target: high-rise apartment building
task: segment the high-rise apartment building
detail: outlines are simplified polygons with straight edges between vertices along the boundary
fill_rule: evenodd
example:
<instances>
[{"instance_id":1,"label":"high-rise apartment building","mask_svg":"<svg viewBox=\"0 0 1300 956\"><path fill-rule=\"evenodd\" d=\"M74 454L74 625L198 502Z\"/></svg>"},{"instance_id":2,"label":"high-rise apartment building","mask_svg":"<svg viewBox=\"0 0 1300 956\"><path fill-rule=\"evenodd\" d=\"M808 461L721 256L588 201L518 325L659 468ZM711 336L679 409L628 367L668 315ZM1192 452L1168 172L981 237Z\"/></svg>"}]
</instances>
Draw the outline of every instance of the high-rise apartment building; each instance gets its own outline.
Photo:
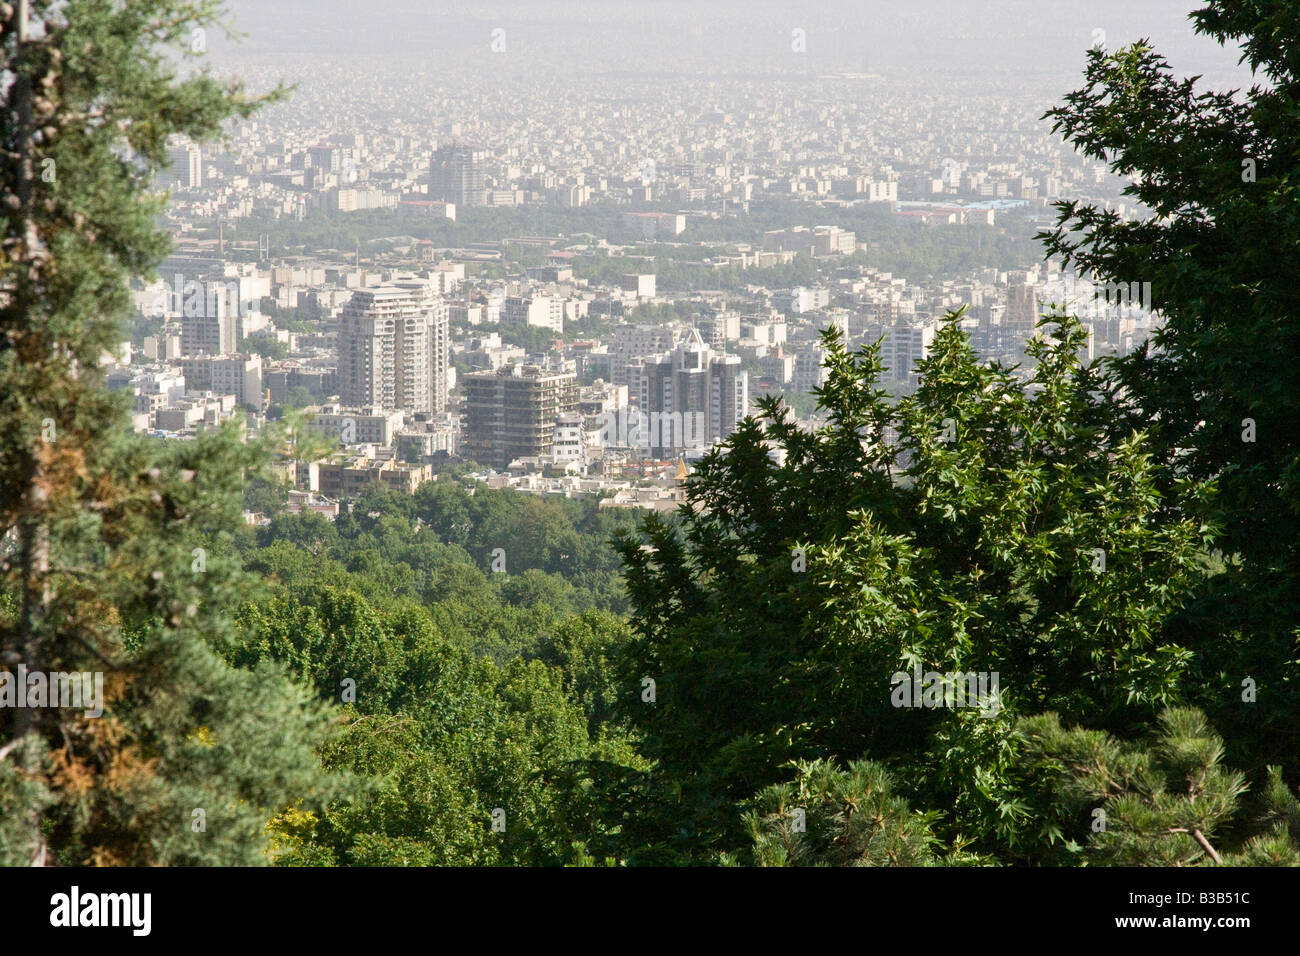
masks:
<instances>
[{"instance_id":1,"label":"high-rise apartment building","mask_svg":"<svg viewBox=\"0 0 1300 956\"><path fill-rule=\"evenodd\" d=\"M654 298L656 294L656 276L652 274L641 274L625 274L620 277L620 289L624 292L631 293L640 298Z\"/></svg>"},{"instance_id":2,"label":"high-rise apartment building","mask_svg":"<svg viewBox=\"0 0 1300 956\"><path fill-rule=\"evenodd\" d=\"M517 458L549 456L555 439L557 420L577 412L579 392L575 374L571 372L549 372L535 366L512 365L495 371L472 373L463 377L466 412L465 429L462 439L462 455L466 458L496 468L505 468Z\"/></svg>"},{"instance_id":3,"label":"high-rise apartment building","mask_svg":"<svg viewBox=\"0 0 1300 956\"><path fill-rule=\"evenodd\" d=\"M739 313L720 312L713 315L699 319L696 325L703 339L714 351L724 351L727 341L739 339L741 335L741 321Z\"/></svg>"},{"instance_id":4,"label":"high-rise apartment building","mask_svg":"<svg viewBox=\"0 0 1300 956\"><path fill-rule=\"evenodd\" d=\"M795 352L792 386L796 392L809 393L825 384L830 374L824 363L827 355L826 349L819 345L808 345Z\"/></svg>"},{"instance_id":5,"label":"high-rise apartment building","mask_svg":"<svg viewBox=\"0 0 1300 956\"><path fill-rule=\"evenodd\" d=\"M1003 315L1002 324L1004 328L1028 334L1032 333L1039 320L1039 308L1035 286L1023 281L1013 281L1008 284L1007 297L1007 308Z\"/></svg>"},{"instance_id":6,"label":"high-rise apartment building","mask_svg":"<svg viewBox=\"0 0 1300 956\"><path fill-rule=\"evenodd\" d=\"M642 325L621 325L615 328L610 348L612 355L612 382L617 385L628 385L630 381L630 371L645 356L658 354L672 348L674 343L674 332L667 327Z\"/></svg>"},{"instance_id":7,"label":"high-rise apartment building","mask_svg":"<svg viewBox=\"0 0 1300 956\"><path fill-rule=\"evenodd\" d=\"M377 406L411 412L437 412L446 408L449 345L448 308L426 282L395 282L387 286L358 290L343 310L338 337L339 394L343 405L358 407Z\"/></svg>"},{"instance_id":8,"label":"high-rise apartment building","mask_svg":"<svg viewBox=\"0 0 1300 956\"><path fill-rule=\"evenodd\" d=\"M450 334L450 306L443 298L435 296L432 301L429 312L429 373L430 401L428 411L432 413L441 413L447 410L449 393L451 389L450 372L451 339Z\"/></svg>"},{"instance_id":9,"label":"high-rise apartment building","mask_svg":"<svg viewBox=\"0 0 1300 956\"><path fill-rule=\"evenodd\" d=\"M341 176L347 181L355 181L356 159L356 150L350 147L343 147L332 145L316 145L308 148L308 156L312 168L318 169Z\"/></svg>"},{"instance_id":10,"label":"high-rise apartment building","mask_svg":"<svg viewBox=\"0 0 1300 956\"><path fill-rule=\"evenodd\" d=\"M938 328L938 323L932 320L913 320L901 318L888 328L881 346L881 359L887 370L887 374L907 391L913 391L920 380L916 372L916 365L928 356Z\"/></svg>"},{"instance_id":11,"label":"high-rise apartment building","mask_svg":"<svg viewBox=\"0 0 1300 956\"><path fill-rule=\"evenodd\" d=\"M458 207L484 206L486 202L486 152L478 147L456 145L441 147L434 152L430 162L429 185L429 199L454 203Z\"/></svg>"},{"instance_id":12,"label":"high-rise apartment building","mask_svg":"<svg viewBox=\"0 0 1300 956\"><path fill-rule=\"evenodd\" d=\"M631 400L646 417L649 434L638 443L649 448L652 456L665 457L686 448L699 448L727 438L748 412L748 374L742 368L741 357L716 353L704 342L698 331L692 329L674 350L645 360L630 372L629 391Z\"/></svg>"},{"instance_id":13,"label":"high-rise apartment building","mask_svg":"<svg viewBox=\"0 0 1300 956\"><path fill-rule=\"evenodd\" d=\"M201 149L193 143L183 143L171 147L167 150L168 166L164 176L168 185L186 189L199 189L203 181Z\"/></svg>"},{"instance_id":14,"label":"high-rise apartment building","mask_svg":"<svg viewBox=\"0 0 1300 956\"><path fill-rule=\"evenodd\" d=\"M224 300L217 299L212 301L186 309L181 318L181 354L186 355L227 355L235 352L238 336L238 315L225 307Z\"/></svg>"}]
</instances>

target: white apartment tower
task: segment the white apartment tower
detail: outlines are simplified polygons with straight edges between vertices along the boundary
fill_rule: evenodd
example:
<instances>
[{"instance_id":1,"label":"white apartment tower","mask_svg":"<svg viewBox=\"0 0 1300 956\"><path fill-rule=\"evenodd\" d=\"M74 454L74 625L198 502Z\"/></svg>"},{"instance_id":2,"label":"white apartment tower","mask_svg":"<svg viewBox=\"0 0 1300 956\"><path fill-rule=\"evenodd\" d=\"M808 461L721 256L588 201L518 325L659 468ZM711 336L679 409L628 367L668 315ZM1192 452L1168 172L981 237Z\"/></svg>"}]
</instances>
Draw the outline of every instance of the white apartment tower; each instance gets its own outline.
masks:
<instances>
[{"instance_id":1,"label":"white apartment tower","mask_svg":"<svg viewBox=\"0 0 1300 956\"><path fill-rule=\"evenodd\" d=\"M178 143L167 150L168 166L164 177L168 184L187 189L197 189L201 187L203 179L202 168L202 156L200 148L192 143Z\"/></svg>"},{"instance_id":2,"label":"white apartment tower","mask_svg":"<svg viewBox=\"0 0 1300 956\"><path fill-rule=\"evenodd\" d=\"M436 295L430 305L429 318L429 347L430 413L441 413L447 410L450 387L449 371L451 346L450 339L450 306L446 301Z\"/></svg>"},{"instance_id":3,"label":"white apartment tower","mask_svg":"<svg viewBox=\"0 0 1300 956\"><path fill-rule=\"evenodd\" d=\"M881 349L881 358L889 376L909 392L913 391L920 382L915 367L928 356L938 328L938 323L933 320L912 321L901 318L887 329Z\"/></svg>"},{"instance_id":4,"label":"white apartment tower","mask_svg":"<svg viewBox=\"0 0 1300 956\"><path fill-rule=\"evenodd\" d=\"M530 326L548 328L562 334L564 325L564 301L554 296L534 295L507 297L502 308L501 319L502 325Z\"/></svg>"},{"instance_id":5,"label":"white apartment tower","mask_svg":"<svg viewBox=\"0 0 1300 956\"><path fill-rule=\"evenodd\" d=\"M343 310L338 337L340 398L343 405L351 407L373 407L410 412L442 412L447 400L449 310L427 282L402 281L375 288L358 290Z\"/></svg>"}]
</instances>

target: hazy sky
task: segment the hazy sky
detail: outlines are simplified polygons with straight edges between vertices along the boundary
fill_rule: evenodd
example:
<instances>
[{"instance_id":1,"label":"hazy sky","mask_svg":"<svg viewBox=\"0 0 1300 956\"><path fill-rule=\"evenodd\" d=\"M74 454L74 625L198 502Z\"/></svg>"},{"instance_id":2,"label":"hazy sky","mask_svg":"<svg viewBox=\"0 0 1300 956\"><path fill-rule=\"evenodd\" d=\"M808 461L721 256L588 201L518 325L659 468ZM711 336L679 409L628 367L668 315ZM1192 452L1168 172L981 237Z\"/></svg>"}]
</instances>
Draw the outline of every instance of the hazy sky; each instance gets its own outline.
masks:
<instances>
[{"instance_id":1,"label":"hazy sky","mask_svg":"<svg viewBox=\"0 0 1300 956\"><path fill-rule=\"evenodd\" d=\"M231 0L230 9L246 37L237 56L262 61L308 56L337 61L373 56L435 68L591 72L767 72L791 69L892 71L918 66L956 73L998 71L1078 75L1097 30L1104 31L1105 45L1113 48L1146 35L1181 73L1201 73L1215 83L1248 83L1248 75L1235 69L1237 53L1194 35L1186 14L1203 5L1199 0L827 0L815 4L754 0L468 0ZM495 29L504 30L507 57L485 56ZM797 61L790 47L794 29L805 32L806 55Z\"/></svg>"}]
</instances>

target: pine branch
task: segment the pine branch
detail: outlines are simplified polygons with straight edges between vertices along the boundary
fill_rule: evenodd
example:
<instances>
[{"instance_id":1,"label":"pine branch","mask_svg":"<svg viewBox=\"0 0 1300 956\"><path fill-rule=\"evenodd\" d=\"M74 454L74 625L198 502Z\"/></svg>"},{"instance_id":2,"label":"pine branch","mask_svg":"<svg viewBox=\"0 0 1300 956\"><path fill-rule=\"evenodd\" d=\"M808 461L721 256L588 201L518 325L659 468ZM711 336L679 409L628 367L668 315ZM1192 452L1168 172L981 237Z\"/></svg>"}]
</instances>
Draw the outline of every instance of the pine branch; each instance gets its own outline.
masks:
<instances>
[{"instance_id":1,"label":"pine branch","mask_svg":"<svg viewBox=\"0 0 1300 956\"><path fill-rule=\"evenodd\" d=\"M1199 829L1190 829L1182 827L1169 828L1167 832L1174 833L1190 833L1198 843L1215 862L1217 864L1222 865L1223 860Z\"/></svg>"}]
</instances>

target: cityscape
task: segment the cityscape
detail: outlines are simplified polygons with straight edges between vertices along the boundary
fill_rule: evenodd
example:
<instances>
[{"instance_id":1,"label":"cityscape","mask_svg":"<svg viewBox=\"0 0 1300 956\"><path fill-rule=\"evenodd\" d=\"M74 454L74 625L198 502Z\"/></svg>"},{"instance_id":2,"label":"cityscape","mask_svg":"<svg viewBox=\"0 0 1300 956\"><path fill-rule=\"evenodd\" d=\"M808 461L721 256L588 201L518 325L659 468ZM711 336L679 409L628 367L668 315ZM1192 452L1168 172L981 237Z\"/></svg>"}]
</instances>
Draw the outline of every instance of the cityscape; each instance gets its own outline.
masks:
<instances>
[{"instance_id":1,"label":"cityscape","mask_svg":"<svg viewBox=\"0 0 1300 956\"><path fill-rule=\"evenodd\" d=\"M1040 91L1005 96L1006 80L901 82L863 67L820 73L846 56L799 60L809 34L795 26L788 60L768 64L771 77L579 73L571 78L507 74L499 84L468 68L439 83L428 76L344 75L348 68L315 63L312 84L252 121L235 124L225 145L173 141L158 185L168 190L173 253L132 294L137 313L130 348L124 343L109 383L134 395L133 427L159 437L179 437L243 414L252 426L297 407L338 447L319 462L299 463L290 508L334 513L341 492L364 478L411 492L447 462L472 461L487 484L545 494L602 494L611 506L672 510L681 503L678 473L727 438L763 394L781 396L814 427L817 389L824 383L822 332L835 327L849 346L880 342L888 383L895 395L909 394L947 309L966 306L962 322L981 358L1022 365L1042 310L1055 301L1073 307L1088 329L1085 358L1128 355L1146 340L1154 317L1141 285L1092 284L1044 258L1031 237L1055 224L1054 203L1066 197L1098 202L1128 218L1139 213L1120 178L1050 135ZM485 55L511 62L508 33L485 30ZM628 413L648 427L629 435Z\"/></svg>"}]
</instances>

